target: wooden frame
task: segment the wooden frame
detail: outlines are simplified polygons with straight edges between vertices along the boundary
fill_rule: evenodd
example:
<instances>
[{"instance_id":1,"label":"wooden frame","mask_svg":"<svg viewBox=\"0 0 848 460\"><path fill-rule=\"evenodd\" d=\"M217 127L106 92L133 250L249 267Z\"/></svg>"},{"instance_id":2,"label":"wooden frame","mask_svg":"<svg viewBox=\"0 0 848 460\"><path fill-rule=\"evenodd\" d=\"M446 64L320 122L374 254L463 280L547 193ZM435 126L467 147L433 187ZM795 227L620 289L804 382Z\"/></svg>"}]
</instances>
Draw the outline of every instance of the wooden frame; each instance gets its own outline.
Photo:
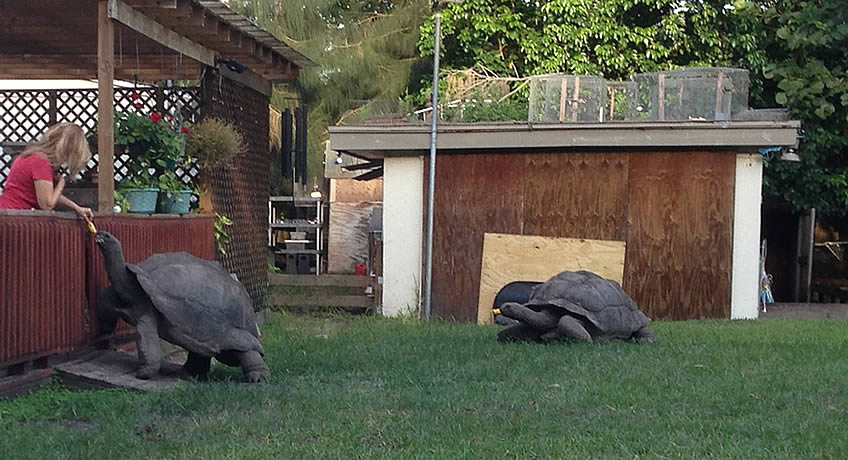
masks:
<instances>
[{"instance_id":1,"label":"wooden frame","mask_svg":"<svg viewBox=\"0 0 848 460\"><path fill-rule=\"evenodd\" d=\"M215 52L186 38L167 28L130 7L121 0L108 0L108 17L121 23L147 37L177 52L204 64L214 66Z\"/></svg>"}]
</instances>

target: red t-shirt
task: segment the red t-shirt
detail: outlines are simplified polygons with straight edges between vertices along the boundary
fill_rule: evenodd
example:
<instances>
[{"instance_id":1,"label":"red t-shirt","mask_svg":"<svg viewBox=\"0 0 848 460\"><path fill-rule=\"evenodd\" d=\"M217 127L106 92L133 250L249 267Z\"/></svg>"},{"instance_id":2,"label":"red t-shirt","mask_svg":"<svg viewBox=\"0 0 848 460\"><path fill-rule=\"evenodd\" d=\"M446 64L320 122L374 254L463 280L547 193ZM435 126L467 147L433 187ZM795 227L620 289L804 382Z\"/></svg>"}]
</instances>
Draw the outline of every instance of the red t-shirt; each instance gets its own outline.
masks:
<instances>
[{"instance_id":1,"label":"red t-shirt","mask_svg":"<svg viewBox=\"0 0 848 460\"><path fill-rule=\"evenodd\" d=\"M45 180L54 182L53 168L44 155L40 153L35 153L24 157L20 156L16 157L13 162L0 198L0 209L40 209L35 188L35 180Z\"/></svg>"}]
</instances>

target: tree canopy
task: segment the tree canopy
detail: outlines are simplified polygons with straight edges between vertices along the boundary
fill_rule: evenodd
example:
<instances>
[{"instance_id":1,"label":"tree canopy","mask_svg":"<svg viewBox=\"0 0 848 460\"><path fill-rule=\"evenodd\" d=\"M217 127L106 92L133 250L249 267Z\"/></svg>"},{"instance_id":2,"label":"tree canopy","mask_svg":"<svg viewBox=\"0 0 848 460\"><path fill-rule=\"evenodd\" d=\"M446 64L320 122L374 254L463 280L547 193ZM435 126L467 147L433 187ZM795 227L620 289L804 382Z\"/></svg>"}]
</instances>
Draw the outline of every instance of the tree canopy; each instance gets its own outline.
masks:
<instances>
[{"instance_id":1,"label":"tree canopy","mask_svg":"<svg viewBox=\"0 0 848 460\"><path fill-rule=\"evenodd\" d=\"M317 66L304 69L296 83L288 85L276 85L271 104L280 110L302 104L308 107L308 169L310 177L323 176L323 142L327 139L327 127L348 119L355 121L385 100L396 101L404 95L411 82L414 87L420 78L412 76L421 59L417 51L419 28L427 13L428 2L421 0L230 0L231 7L251 19L313 60Z\"/></svg>"}]
</instances>

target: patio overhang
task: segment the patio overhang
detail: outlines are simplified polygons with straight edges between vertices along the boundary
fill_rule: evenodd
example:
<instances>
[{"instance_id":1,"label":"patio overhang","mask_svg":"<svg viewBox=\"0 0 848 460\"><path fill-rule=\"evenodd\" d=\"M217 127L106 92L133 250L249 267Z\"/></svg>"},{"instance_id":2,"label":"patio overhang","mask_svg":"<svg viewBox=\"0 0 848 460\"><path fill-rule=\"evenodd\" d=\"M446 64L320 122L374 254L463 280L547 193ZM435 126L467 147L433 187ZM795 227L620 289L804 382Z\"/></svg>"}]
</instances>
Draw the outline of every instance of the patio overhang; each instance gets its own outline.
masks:
<instances>
[{"instance_id":1,"label":"patio overhang","mask_svg":"<svg viewBox=\"0 0 848 460\"><path fill-rule=\"evenodd\" d=\"M227 69L226 65L216 63L216 59L233 60L246 67L246 71L268 81L296 80L301 68L314 64L310 60L219 1L173 0L101 0L106 6L106 15L113 24L114 59L113 66L115 78L132 81L197 80L205 65ZM15 1L0 3L0 79L34 79L48 78L89 79L97 78L98 0L44 0L39 2Z\"/></svg>"}]
</instances>

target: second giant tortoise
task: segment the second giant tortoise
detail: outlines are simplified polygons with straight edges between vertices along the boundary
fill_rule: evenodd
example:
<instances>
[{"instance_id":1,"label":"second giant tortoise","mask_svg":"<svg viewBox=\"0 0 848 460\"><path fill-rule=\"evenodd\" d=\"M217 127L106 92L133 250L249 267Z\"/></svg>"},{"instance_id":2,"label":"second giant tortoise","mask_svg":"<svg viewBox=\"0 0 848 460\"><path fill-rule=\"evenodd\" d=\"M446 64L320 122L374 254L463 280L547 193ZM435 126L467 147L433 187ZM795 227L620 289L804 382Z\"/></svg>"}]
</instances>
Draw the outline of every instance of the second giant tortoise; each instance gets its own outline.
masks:
<instances>
[{"instance_id":1,"label":"second giant tortoise","mask_svg":"<svg viewBox=\"0 0 848 460\"><path fill-rule=\"evenodd\" d=\"M563 339L577 340L586 342L634 339L639 342L656 342L656 336L649 327L650 319L640 311L635 303L624 291L618 282L603 278L591 272L582 270L562 272L546 282L533 287L529 300L525 303L507 302L495 313L519 321L499 331L498 341L528 340L545 342Z\"/></svg>"}]
</instances>

